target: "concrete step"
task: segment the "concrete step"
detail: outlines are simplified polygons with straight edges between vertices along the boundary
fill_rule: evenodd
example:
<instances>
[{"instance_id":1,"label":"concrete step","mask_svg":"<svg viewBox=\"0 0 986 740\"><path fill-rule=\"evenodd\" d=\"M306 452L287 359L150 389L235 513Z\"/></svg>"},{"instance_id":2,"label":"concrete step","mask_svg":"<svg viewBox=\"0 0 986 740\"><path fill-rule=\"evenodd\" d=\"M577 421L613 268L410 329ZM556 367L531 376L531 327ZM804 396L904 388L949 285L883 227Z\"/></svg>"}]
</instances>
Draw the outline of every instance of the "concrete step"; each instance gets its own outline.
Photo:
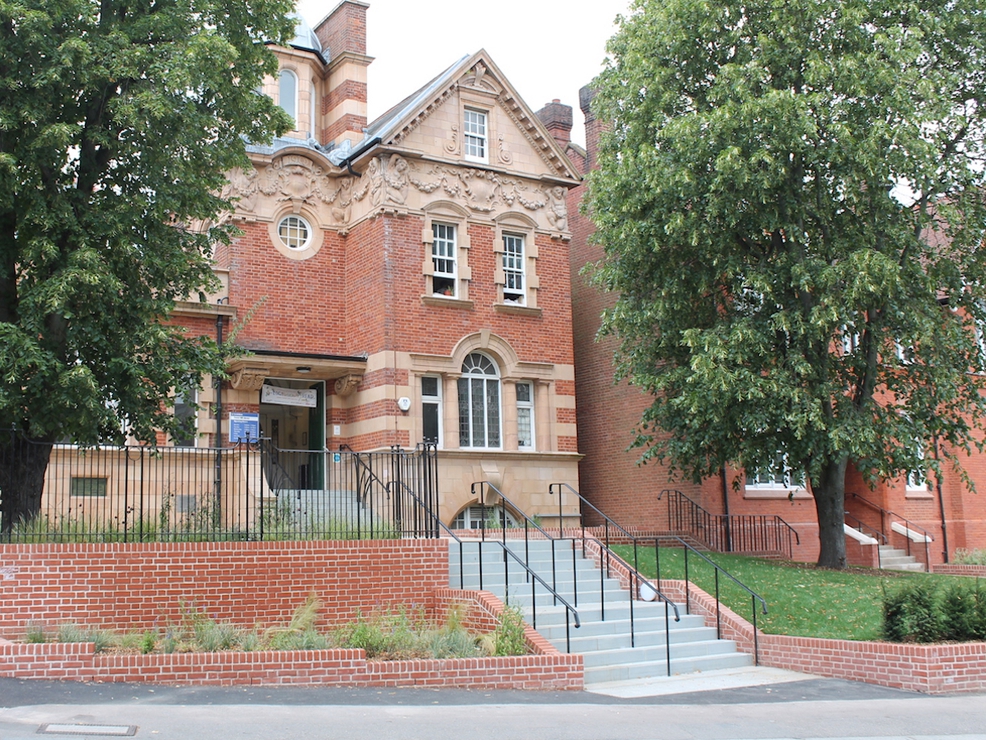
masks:
<instances>
[{"instance_id":1,"label":"concrete step","mask_svg":"<svg viewBox=\"0 0 986 740\"><path fill-rule=\"evenodd\" d=\"M672 654L670 675L668 671L666 660L626 663L586 668L584 676L587 689L591 689L594 685L616 681L622 681L673 675L683 675L699 672L751 666L753 662L752 656L736 652L731 654L696 656L678 659Z\"/></svg>"},{"instance_id":2,"label":"concrete step","mask_svg":"<svg viewBox=\"0 0 986 740\"><path fill-rule=\"evenodd\" d=\"M925 565L917 560L913 555L908 555L905 550L898 549L888 545L879 545L880 561L880 568L888 570L922 572L926 570Z\"/></svg>"},{"instance_id":3,"label":"concrete step","mask_svg":"<svg viewBox=\"0 0 986 740\"><path fill-rule=\"evenodd\" d=\"M534 606L531 605L531 585L524 567L508 558L505 577L503 545L498 543L463 543L461 556L457 543L450 543L450 584L457 588L461 570L466 588L479 588L479 556L482 552L483 588L497 595L507 603L521 607L527 621L561 651L570 650L584 655L586 685L668 675L668 648L670 644L671 674L751 666L753 657L736 652L734 642L716 639L715 628L706 627L702 617L684 614L684 606L679 606L680 621L674 622L674 610L662 602L633 601L616 579L602 577L594 562L582 558L578 547L574 564L572 543L554 543L555 555L551 557L552 543L543 541L506 543L512 552L517 552L546 583L552 583L552 568L558 594L576 608L582 625L575 629L572 614L540 583L534 585ZM633 635L631 648L631 608L633 620Z\"/></svg>"}]
</instances>

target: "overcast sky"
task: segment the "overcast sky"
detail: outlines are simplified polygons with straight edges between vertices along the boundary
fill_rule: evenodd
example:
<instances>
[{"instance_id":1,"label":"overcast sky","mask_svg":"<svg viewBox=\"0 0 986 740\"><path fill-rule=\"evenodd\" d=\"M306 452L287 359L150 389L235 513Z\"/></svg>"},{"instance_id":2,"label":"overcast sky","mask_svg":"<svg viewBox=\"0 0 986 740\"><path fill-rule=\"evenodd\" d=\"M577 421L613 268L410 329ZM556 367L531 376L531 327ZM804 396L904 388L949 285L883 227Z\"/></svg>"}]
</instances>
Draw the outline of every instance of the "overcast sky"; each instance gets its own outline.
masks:
<instances>
[{"instance_id":1,"label":"overcast sky","mask_svg":"<svg viewBox=\"0 0 986 740\"><path fill-rule=\"evenodd\" d=\"M533 111L556 98L573 107L573 140L584 145L583 119L578 102L578 91L601 70L607 41L615 33L615 16L628 11L630 0L494 0L490 2L468 2L461 0L370 0L367 15L367 53L375 59L368 70L368 103L370 121L464 56L484 48ZM338 4L338 0L299 0L298 10L312 27Z\"/></svg>"}]
</instances>

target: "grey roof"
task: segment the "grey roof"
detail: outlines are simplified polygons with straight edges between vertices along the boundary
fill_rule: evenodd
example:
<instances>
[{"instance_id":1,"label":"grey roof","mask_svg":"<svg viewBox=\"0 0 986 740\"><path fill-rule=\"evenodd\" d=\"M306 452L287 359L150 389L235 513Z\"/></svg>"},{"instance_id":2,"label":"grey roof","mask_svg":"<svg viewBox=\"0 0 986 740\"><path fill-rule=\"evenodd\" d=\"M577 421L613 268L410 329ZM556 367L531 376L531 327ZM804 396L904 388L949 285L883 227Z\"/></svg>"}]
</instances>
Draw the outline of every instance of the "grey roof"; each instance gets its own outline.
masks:
<instances>
[{"instance_id":1,"label":"grey roof","mask_svg":"<svg viewBox=\"0 0 986 740\"><path fill-rule=\"evenodd\" d=\"M385 139L392 133L391 129L405 118L407 114L420 107L439 90L453 78L466 60L470 59L472 55L467 54L421 88L384 113L369 125L365 133L364 141L369 141L376 138Z\"/></svg>"},{"instance_id":2,"label":"grey roof","mask_svg":"<svg viewBox=\"0 0 986 740\"><path fill-rule=\"evenodd\" d=\"M312 29L301 15L296 12L293 12L288 16L296 22L294 37L289 42L289 46L302 50L312 51L318 54L322 57L323 61L328 62L327 51L323 52L321 44L318 38Z\"/></svg>"}]
</instances>

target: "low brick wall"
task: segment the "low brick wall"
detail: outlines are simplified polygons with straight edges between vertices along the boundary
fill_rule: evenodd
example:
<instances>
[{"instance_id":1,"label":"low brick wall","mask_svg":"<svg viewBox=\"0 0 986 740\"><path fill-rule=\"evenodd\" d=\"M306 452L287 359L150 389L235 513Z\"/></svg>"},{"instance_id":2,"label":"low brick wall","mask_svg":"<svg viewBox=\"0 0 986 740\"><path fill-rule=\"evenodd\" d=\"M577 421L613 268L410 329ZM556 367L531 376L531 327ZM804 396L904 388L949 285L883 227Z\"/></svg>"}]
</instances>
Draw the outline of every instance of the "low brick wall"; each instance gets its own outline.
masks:
<instances>
[{"instance_id":1,"label":"low brick wall","mask_svg":"<svg viewBox=\"0 0 986 740\"><path fill-rule=\"evenodd\" d=\"M947 575L957 575L979 577L986 578L986 565L947 564L933 564L932 569L933 573Z\"/></svg>"},{"instance_id":2,"label":"low brick wall","mask_svg":"<svg viewBox=\"0 0 986 740\"><path fill-rule=\"evenodd\" d=\"M159 627L181 619L182 604L198 608L215 619L249 627L259 623L270 625L289 620L292 613L312 592L322 600L321 622L329 626L351 620L358 611L401 604L433 611L434 590L448 586L448 545L442 540L382 541L0 545L0 636L19 636L30 622L58 625L70 621L89 626L126 630Z\"/></svg>"},{"instance_id":3,"label":"low brick wall","mask_svg":"<svg viewBox=\"0 0 986 740\"><path fill-rule=\"evenodd\" d=\"M466 659L388 661L367 661L363 650L338 649L303 651L279 651L113 655L94 654L92 643L49 644L24 644L0 643L0 676L22 679L157 683L187 685L325 685L355 687L447 687L492 689L579 690L583 687L581 657L558 654Z\"/></svg>"},{"instance_id":4,"label":"low brick wall","mask_svg":"<svg viewBox=\"0 0 986 740\"><path fill-rule=\"evenodd\" d=\"M495 628L504 605L491 593L448 589L447 542L435 540L408 541L241 543L171 543L157 544L0 546L0 637L20 637L30 622L55 626L70 621L89 626L124 630L160 627L180 618L180 602L194 605L216 619L246 626L288 621L293 610L313 592L323 601L322 621L329 626L350 620L356 612L401 605L420 607L429 615L443 617L452 604L465 604L465 626L485 633ZM526 636L532 655L492 658L394 661L367 661L363 650L276 651L118 655L95 654L92 643L21 644L0 639L0 676L29 679L148 682L193 685L255 685L416 686L503 689L581 690L584 685L582 656L562 654L528 626Z\"/></svg>"},{"instance_id":5,"label":"low brick wall","mask_svg":"<svg viewBox=\"0 0 986 740\"><path fill-rule=\"evenodd\" d=\"M758 638L760 665L777 667L821 676L846 679L931 694L986 691L986 642L924 645L825 639L767 634L760 632ZM752 623L724 606L720 611L720 625L723 638L736 640L739 650L753 654L754 646ZM708 624L715 626L715 599L693 585L688 589L692 613L703 614ZM683 599L685 593L683 581L662 581L662 588L674 598Z\"/></svg>"}]
</instances>

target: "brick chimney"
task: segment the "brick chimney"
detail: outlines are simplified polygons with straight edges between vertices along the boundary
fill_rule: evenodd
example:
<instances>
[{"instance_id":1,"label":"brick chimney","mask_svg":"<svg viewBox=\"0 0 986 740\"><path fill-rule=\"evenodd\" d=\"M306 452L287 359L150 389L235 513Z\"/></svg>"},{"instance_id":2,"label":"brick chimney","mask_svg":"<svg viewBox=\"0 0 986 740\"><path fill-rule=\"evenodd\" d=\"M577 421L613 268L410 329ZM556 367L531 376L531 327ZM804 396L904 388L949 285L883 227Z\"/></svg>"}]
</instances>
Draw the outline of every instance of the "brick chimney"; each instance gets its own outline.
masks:
<instances>
[{"instance_id":1,"label":"brick chimney","mask_svg":"<svg viewBox=\"0 0 986 740\"><path fill-rule=\"evenodd\" d=\"M588 84L579 90L580 107L585 117L586 147L586 172L595 167L600 136L604 128L596 118L591 107L596 91Z\"/></svg>"},{"instance_id":2,"label":"brick chimney","mask_svg":"<svg viewBox=\"0 0 986 740\"><path fill-rule=\"evenodd\" d=\"M318 138L323 145L331 143L338 144L347 139L354 142L361 140L367 123L367 80L366 71L373 58L366 56L366 11L370 4L356 0L343 0L315 27L315 32L322 46L323 54L329 59L325 89L321 103L321 128Z\"/></svg>"},{"instance_id":3,"label":"brick chimney","mask_svg":"<svg viewBox=\"0 0 986 740\"><path fill-rule=\"evenodd\" d=\"M559 145L564 150L571 141L571 132L573 124L573 112L572 107L561 103L559 99L555 99L539 110L536 114Z\"/></svg>"}]
</instances>

